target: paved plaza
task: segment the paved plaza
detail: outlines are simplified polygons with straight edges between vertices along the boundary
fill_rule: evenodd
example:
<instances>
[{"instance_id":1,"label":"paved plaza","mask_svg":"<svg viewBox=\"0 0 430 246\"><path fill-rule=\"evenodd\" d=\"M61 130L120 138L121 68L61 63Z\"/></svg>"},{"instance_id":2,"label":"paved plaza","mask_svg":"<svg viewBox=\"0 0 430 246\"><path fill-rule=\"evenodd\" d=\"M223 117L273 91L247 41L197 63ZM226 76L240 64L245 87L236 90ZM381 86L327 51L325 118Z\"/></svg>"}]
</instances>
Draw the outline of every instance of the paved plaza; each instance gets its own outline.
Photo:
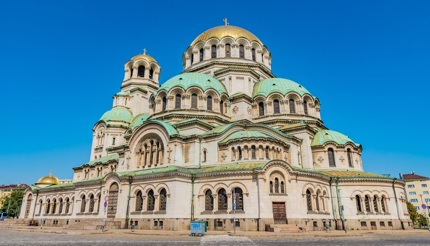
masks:
<instances>
[{"instance_id":1,"label":"paved plaza","mask_svg":"<svg viewBox=\"0 0 430 246\"><path fill-rule=\"evenodd\" d=\"M189 236L187 231L149 231L137 230L133 232L130 230L111 230L106 232L86 230L65 230L61 228L9 227L0 225L0 245L203 245L207 246L212 245L305 245L309 246L324 245L341 245L356 246L363 245L367 246L374 245L389 246L412 245L430 245L430 232L423 230L395 231L353 231L346 233L338 231L328 232L285 233L285 234L262 232L238 232L236 236L225 232L209 232L203 237L193 237Z\"/></svg>"}]
</instances>

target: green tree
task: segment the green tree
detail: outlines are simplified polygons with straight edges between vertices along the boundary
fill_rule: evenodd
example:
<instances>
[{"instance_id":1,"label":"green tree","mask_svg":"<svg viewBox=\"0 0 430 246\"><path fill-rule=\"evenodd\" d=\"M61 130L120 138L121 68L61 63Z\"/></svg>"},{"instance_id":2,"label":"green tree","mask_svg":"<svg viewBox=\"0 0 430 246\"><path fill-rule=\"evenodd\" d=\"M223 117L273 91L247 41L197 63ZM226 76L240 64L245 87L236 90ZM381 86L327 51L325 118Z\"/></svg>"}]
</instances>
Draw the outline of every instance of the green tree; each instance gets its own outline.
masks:
<instances>
[{"instance_id":1,"label":"green tree","mask_svg":"<svg viewBox=\"0 0 430 246\"><path fill-rule=\"evenodd\" d=\"M19 216L23 198L23 193L24 189L20 188L19 188L12 190L10 196L8 196L2 197L2 206L0 209L3 212L7 212L9 217L15 217Z\"/></svg>"},{"instance_id":2,"label":"green tree","mask_svg":"<svg viewBox=\"0 0 430 246\"><path fill-rule=\"evenodd\" d=\"M418 213L413 204L407 201L407 206L408 212L413 223L416 224L418 219L419 214Z\"/></svg>"},{"instance_id":3,"label":"green tree","mask_svg":"<svg viewBox=\"0 0 430 246\"><path fill-rule=\"evenodd\" d=\"M417 220L417 224L422 227L423 226L427 226L427 219L423 214L419 214Z\"/></svg>"}]
</instances>

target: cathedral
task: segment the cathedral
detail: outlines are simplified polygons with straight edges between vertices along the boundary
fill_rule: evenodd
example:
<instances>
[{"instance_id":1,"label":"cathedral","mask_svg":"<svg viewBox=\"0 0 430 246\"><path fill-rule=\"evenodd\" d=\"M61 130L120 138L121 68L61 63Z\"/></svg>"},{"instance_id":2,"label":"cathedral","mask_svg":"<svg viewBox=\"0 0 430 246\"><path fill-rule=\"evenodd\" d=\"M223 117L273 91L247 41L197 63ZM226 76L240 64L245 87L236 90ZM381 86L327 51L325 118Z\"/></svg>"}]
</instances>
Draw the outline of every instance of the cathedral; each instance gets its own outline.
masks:
<instances>
[{"instance_id":1,"label":"cathedral","mask_svg":"<svg viewBox=\"0 0 430 246\"><path fill-rule=\"evenodd\" d=\"M119 90L114 96L112 108L103 114L93 127L91 155L88 162L74 167L72 182L61 182L51 174L40 179L25 191L20 217L22 223L40 223L45 226L60 226L68 228L96 228L104 225L113 228L128 228L132 224L136 229L155 230L189 230L191 220L205 221L208 230L217 230L276 231L277 226L292 225L304 230L323 230L327 227L342 230L382 230L411 228L411 221L407 212L403 181L364 171L361 155L362 146L343 134L329 128L322 121L320 100L299 83L275 76L271 69L272 57L269 48L254 34L240 27L226 24L211 28L198 35L185 50L182 57L183 72L165 81L160 81L161 67L153 57L144 52L131 58L124 64L124 77Z\"/></svg>"}]
</instances>

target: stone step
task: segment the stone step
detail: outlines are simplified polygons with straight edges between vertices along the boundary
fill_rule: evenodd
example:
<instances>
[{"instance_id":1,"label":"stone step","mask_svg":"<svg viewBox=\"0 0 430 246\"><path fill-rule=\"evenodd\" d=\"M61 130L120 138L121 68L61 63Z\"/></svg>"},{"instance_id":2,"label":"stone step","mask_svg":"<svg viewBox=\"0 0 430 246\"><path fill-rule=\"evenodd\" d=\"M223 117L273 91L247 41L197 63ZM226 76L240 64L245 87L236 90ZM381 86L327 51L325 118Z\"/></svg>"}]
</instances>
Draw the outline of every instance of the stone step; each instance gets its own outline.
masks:
<instances>
[{"instance_id":1,"label":"stone step","mask_svg":"<svg viewBox=\"0 0 430 246\"><path fill-rule=\"evenodd\" d=\"M302 232L303 231L302 228L295 224L269 224L271 225L266 225L266 230L271 232L290 233Z\"/></svg>"}]
</instances>

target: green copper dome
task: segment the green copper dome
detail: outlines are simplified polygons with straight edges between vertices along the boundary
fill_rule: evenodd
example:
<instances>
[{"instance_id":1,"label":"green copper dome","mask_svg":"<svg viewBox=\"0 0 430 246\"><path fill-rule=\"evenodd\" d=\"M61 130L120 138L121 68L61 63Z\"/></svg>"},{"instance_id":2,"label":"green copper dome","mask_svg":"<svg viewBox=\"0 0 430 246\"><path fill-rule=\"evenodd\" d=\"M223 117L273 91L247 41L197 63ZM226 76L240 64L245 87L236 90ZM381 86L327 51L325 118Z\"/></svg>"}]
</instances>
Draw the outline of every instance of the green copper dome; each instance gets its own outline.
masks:
<instances>
[{"instance_id":1,"label":"green copper dome","mask_svg":"<svg viewBox=\"0 0 430 246\"><path fill-rule=\"evenodd\" d=\"M130 126L132 129L141 125L148 119L150 115L148 114L150 113L142 113L144 114L140 114L133 118L133 120L131 122Z\"/></svg>"},{"instance_id":2,"label":"green copper dome","mask_svg":"<svg viewBox=\"0 0 430 246\"><path fill-rule=\"evenodd\" d=\"M220 142L221 143L228 143L226 142L237 140L249 138L256 139L272 139L274 138L262 132L258 131L246 131L240 130L242 131L237 131L231 134Z\"/></svg>"},{"instance_id":3,"label":"green copper dome","mask_svg":"<svg viewBox=\"0 0 430 246\"><path fill-rule=\"evenodd\" d=\"M348 137L338 132L330 130L319 130L315 136L311 144L311 146L322 146L327 143L329 142L333 142L337 144L342 145L349 143L351 143L359 148L360 144L355 143Z\"/></svg>"},{"instance_id":4,"label":"green copper dome","mask_svg":"<svg viewBox=\"0 0 430 246\"><path fill-rule=\"evenodd\" d=\"M173 87L180 87L185 90L192 87L197 87L205 91L209 89L213 89L220 94L227 94L227 91L223 84L218 80L208 75L200 73L184 73L173 77L165 82L158 90L157 93L162 90L166 91L170 91Z\"/></svg>"},{"instance_id":5,"label":"green copper dome","mask_svg":"<svg viewBox=\"0 0 430 246\"><path fill-rule=\"evenodd\" d=\"M102 121L108 122L109 121L117 121L130 123L132 121L133 117L131 112L127 109L123 107L115 107L110 110L104 113L100 119Z\"/></svg>"},{"instance_id":6,"label":"green copper dome","mask_svg":"<svg viewBox=\"0 0 430 246\"><path fill-rule=\"evenodd\" d=\"M283 95L285 95L290 92L295 92L303 96L304 94L308 94L312 96L309 91L299 84L293 81L287 79L279 78L270 78L258 82L254 87L253 95L254 97L258 96L262 96L266 97L273 93L279 93Z\"/></svg>"}]
</instances>

